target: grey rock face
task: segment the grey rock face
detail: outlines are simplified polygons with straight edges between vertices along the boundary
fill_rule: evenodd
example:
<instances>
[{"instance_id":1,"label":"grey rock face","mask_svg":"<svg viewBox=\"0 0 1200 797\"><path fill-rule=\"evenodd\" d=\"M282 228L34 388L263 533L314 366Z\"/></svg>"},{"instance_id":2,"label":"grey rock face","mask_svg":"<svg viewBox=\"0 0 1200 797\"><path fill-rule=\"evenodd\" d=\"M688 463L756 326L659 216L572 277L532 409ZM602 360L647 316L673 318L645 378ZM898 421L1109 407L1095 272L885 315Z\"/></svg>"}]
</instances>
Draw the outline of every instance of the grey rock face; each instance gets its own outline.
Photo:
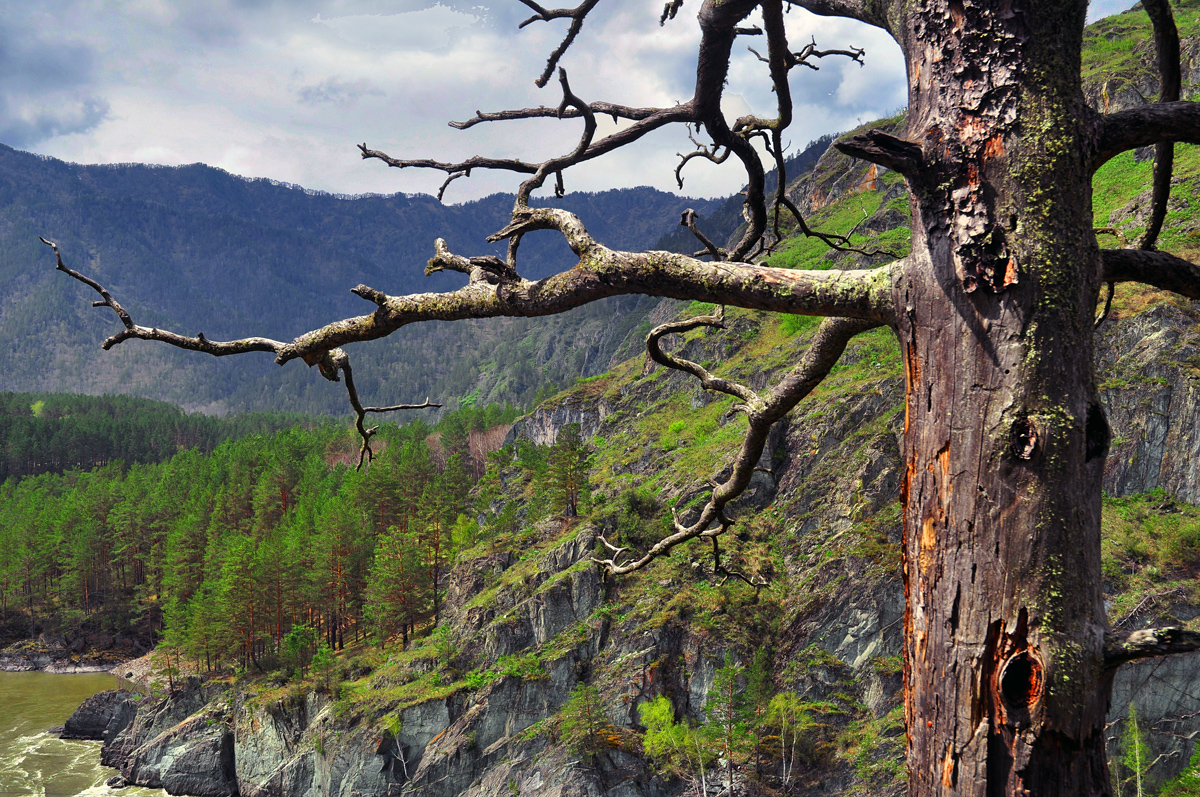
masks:
<instances>
[{"instance_id":1,"label":"grey rock face","mask_svg":"<svg viewBox=\"0 0 1200 797\"><path fill-rule=\"evenodd\" d=\"M122 730L130 724L136 712L136 703L140 698L127 690L113 690L96 694L86 700L71 716L64 725L60 738L69 739L94 740L109 742Z\"/></svg>"},{"instance_id":2,"label":"grey rock face","mask_svg":"<svg viewBox=\"0 0 1200 797\"><path fill-rule=\"evenodd\" d=\"M191 717L136 748L129 756L120 772L131 784L163 788L171 794L184 794L199 797L226 797L239 794L234 771L233 738L226 719L218 707L214 710L206 710Z\"/></svg>"},{"instance_id":3,"label":"grey rock face","mask_svg":"<svg viewBox=\"0 0 1200 797\"><path fill-rule=\"evenodd\" d=\"M601 422L609 413L608 406L604 401L584 402L570 397L556 404L539 406L533 413L517 420L506 437L505 444L514 443L518 437L526 438L537 445L546 446L553 445L561 429L572 422L580 424L581 435L586 439L596 434Z\"/></svg>"},{"instance_id":4,"label":"grey rock face","mask_svg":"<svg viewBox=\"0 0 1200 797\"><path fill-rule=\"evenodd\" d=\"M1128 707L1131 702L1136 706L1138 726L1146 736L1150 750L1145 786L1149 793L1156 793L1160 786L1187 766L1194 748L1195 740L1200 734L1200 652L1152 660L1146 660L1121 667L1114 678L1112 708L1108 720L1107 734L1109 750L1116 751L1128 720Z\"/></svg>"},{"instance_id":5,"label":"grey rock face","mask_svg":"<svg viewBox=\"0 0 1200 797\"><path fill-rule=\"evenodd\" d=\"M1121 496L1162 488L1176 498L1193 504L1200 503L1200 380L1193 364L1200 355L1200 338L1192 331L1200 316L1196 310L1163 305L1130 319L1112 324L1097 341L1102 377L1101 389L1114 442L1105 469L1104 489L1107 494Z\"/></svg>"}]
</instances>

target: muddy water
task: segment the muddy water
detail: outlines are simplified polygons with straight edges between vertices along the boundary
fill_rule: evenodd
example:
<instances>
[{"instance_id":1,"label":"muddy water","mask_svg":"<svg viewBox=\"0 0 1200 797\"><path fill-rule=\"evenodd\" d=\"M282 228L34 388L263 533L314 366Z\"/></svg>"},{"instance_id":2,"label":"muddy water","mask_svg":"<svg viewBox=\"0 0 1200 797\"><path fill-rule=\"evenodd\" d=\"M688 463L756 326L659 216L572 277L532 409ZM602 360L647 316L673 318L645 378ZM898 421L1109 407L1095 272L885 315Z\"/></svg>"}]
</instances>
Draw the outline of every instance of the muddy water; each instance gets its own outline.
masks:
<instances>
[{"instance_id":1,"label":"muddy water","mask_svg":"<svg viewBox=\"0 0 1200 797\"><path fill-rule=\"evenodd\" d=\"M112 794L127 797L165 796L162 790L131 788L114 791L103 784L117 772L99 764L100 742L62 741L46 732L49 728L62 725L83 700L97 692L122 686L116 677L105 674L48 674L37 672L20 673L0 672L0 797L95 797Z\"/></svg>"}]
</instances>

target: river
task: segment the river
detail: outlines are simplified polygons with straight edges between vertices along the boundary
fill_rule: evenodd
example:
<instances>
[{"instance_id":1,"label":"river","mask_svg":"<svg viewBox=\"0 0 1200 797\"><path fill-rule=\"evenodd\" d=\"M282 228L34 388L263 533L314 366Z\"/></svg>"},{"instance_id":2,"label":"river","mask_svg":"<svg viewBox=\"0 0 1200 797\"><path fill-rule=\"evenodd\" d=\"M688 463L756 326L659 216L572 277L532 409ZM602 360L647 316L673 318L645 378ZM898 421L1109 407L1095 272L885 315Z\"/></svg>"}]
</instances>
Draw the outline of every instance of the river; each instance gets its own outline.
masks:
<instances>
[{"instance_id":1,"label":"river","mask_svg":"<svg viewBox=\"0 0 1200 797\"><path fill-rule=\"evenodd\" d=\"M39 672L0 672L0 797L98 797L111 794L126 797L165 796L163 790L132 787L119 790L110 789L103 783L117 772L100 765L100 742L62 740L46 732L50 728L62 725L83 700L97 692L120 687L120 680L109 674L47 674Z\"/></svg>"}]
</instances>

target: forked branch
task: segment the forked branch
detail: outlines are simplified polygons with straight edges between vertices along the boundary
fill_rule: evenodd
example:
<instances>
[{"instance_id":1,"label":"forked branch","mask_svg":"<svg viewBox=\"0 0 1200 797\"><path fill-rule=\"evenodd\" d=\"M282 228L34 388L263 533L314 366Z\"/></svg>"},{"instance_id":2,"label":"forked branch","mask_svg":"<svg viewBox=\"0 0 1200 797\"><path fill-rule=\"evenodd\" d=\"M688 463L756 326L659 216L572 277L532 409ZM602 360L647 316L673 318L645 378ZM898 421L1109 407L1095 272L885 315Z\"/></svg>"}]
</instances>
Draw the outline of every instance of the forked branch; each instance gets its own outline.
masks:
<instances>
[{"instance_id":1,"label":"forked branch","mask_svg":"<svg viewBox=\"0 0 1200 797\"><path fill-rule=\"evenodd\" d=\"M750 482L764 448L771 426L786 415L826 377L853 337L881 324L866 320L827 317L821 324L805 356L778 384L763 396L745 386L715 376L701 365L663 352L658 344L662 336L705 326L723 326L723 312L663 325L652 331L647 340L648 351L655 361L698 377L703 387L736 396L744 401L736 409L746 414L749 420L747 435L734 461L731 474L726 481L716 486L696 520L685 526L673 510L673 533L659 541L638 559L624 562L620 560L625 551L605 542L611 554L608 559L593 559L610 574L623 575L642 568L680 544L696 538L715 538L728 529L733 522L725 513L726 506L743 493ZM720 568L719 548L713 548Z\"/></svg>"},{"instance_id":2,"label":"forked branch","mask_svg":"<svg viewBox=\"0 0 1200 797\"><path fill-rule=\"evenodd\" d=\"M352 369L347 355L339 348L329 353L332 364L342 372L350 403L356 414L356 429L362 440L356 469L361 469L365 461L369 463L373 460L373 451L370 444L370 440L378 430L377 426L365 427L365 418L368 413L378 414L431 407L439 408L443 405L431 403L428 398L421 404L403 404L386 407L365 407L361 404L353 378Z\"/></svg>"},{"instance_id":3,"label":"forked branch","mask_svg":"<svg viewBox=\"0 0 1200 797\"><path fill-rule=\"evenodd\" d=\"M525 5L534 11L534 15L517 26L523 28L537 21L549 21L555 19L570 18L571 22L567 33L560 44L549 57L544 71L534 82L540 88L546 85L562 57L578 35L587 15L597 4L599 0L586 0L579 6L573 9L562 9L548 10L531 0L519 0Z\"/></svg>"}]
</instances>

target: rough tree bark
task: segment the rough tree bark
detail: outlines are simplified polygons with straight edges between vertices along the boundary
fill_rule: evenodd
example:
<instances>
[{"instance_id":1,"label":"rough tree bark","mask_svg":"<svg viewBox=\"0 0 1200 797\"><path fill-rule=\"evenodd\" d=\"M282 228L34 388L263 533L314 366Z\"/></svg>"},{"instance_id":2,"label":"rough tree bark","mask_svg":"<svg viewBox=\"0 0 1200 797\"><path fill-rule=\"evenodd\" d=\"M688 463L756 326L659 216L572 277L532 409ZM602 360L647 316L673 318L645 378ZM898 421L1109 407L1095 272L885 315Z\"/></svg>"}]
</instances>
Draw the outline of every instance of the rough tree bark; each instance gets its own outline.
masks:
<instances>
[{"instance_id":1,"label":"rough tree bark","mask_svg":"<svg viewBox=\"0 0 1200 797\"><path fill-rule=\"evenodd\" d=\"M781 134L791 121L789 71L823 55L862 56L861 51L789 50L781 0L706 0L698 11L702 34L694 98L669 108L633 108L577 98L560 69L561 105L482 114L454 126L546 117L584 120L583 137L569 154L540 163L482 158L456 163L397 159L361 145L362 155L395 167L440 168L450 182L483 167L525 174L509 225L491 238L509 241L508 258L455 256L439 240L429 270L451 269L468 275L468 285L453 293L392 297L362 285L355 292L378 307L371 315L338 321L286 343L259 338L220 343L138 326L101 286L57 261L60 269L96 290L125 326L105 347L137 337L217 355L272 350L281 364L300 357L332 380L351 373L341 344L374 339L421 320L557 313L610 294L643 293L828 317L804 361L763 396L663 352L657 341L673 331L721 323L720 314L657 328L648 341L652 357L742 401L751 426L728 483L719 485L697 519L623 564L621 548L602 563L614 575L635 570L686 539L709 538L720 569L718 538L730 525L722 507L744 489L769 429L823 378L854 334L885 323L895 330L902 349L908 385L903 450L906 714L910 795L1108 796L1103 730L1114 667L1128 660L1198 648L1200 635L1173 629L1143 630L1124 638L1109 634L1100 591L1100 487L1110 437L1093 370L1093 320L1102 283L1137 280L1200 299L1200 268L1150 247L1101 252L1092 228L1091 176L1106 159L1137 146L1160 144L1160 171L1170 169L1168 141L1200 142L1200 108L1177 100L1178 48L1169 52L1174 28L1167 0L1146 0L1158 31L1166 101L1105 117L1085 104L1079 71L1087 0L798 0L795 4L818 14L849 17L885 29L899 42L906 59L910 106L904 138L873 132L839 144L844 151L903 173L913 199L912 255L883 269L855 272L783 271L749 263L778 242L781 216L810 232L785 194ZM623 146L664 125L683 122L704 130L712 141L683 159L739 162L746 172L746 233L726 252L683 217L705 248L695 256L614 252L592 239L579 219L563 211L528 207L528 196L552 175L561 195L563 170ZM735 38L764 34L778 117L725 120L719 106ZM539 228L560 231L580 261L569 270L536 283L519 277L517 254L522 234ZM546 82L597 1L551 12L524 0L537 13L528 22L570 18L571 27L538 83ZM768 199L755 138L765 143L781 172L777 195ZM597 112L628 120L628 125L596 142ZM363 407L348 383L368 456ZM683 2L671 0L662 20L675 19ZM746 19L760 10L762 29Z\"/></svg>"}]
</instances>

